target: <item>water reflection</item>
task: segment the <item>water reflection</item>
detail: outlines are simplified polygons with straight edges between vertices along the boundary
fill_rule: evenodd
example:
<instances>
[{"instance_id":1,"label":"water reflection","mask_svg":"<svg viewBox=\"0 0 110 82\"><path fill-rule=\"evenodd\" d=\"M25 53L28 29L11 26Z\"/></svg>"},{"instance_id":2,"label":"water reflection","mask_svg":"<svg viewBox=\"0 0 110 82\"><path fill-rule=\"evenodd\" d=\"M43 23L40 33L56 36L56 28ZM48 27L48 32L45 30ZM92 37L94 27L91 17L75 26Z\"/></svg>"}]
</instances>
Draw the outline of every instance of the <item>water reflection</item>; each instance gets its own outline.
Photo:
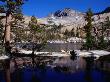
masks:
<instances>
[{"instance_id":1,"label":"water reflection","mask_svg":"<svg viewBox=\"0 0 110 82\"><path fill-rule=\"evenodd\" d=\"M68 57L64 58L61 58L56 60L54 63L57 69L61 70L62 72L65 71L63 72L74 73L79 71L83 71L85 68L85 62L82 58L78 57L77 58L73 60L74 59L70 60L72 59Z\"/></svg>"},{"instance_id":2,"label":"water reflection","mask_svg":"<svg viewBox=\"0 0 110 82\"><path fill-rule=\"evenodd\" d=\"M11 68L15 68L13 69L15 70L11 69L11 78L12 82L63 82L61 81L66 82L98 82L96 81L103 82L110 82L110 72L106 72L98 69L95 69L94 65L96 61L95 62L93 58L87 58L75 57L72 59L69 57L59 57L61 58L55 57L37 57L33 60L35 60L34 68L32 64L32 59L27 57L23 57L25 58L16 58L11 60ZM0 82L4 82L5 80L3 73L5 71L1 71L0 74Z\"/></svg>"},{"instance_id":3,"label":"water reflection","mask_svg":"<svg viewBox=\"0 0 110 82\"><path fill-rule=\"evenodd\" d=\"M33 70L32 79L31 77L31 82L41 82L41 80L36 76L34 71Z\"/></svg>"},{"instance_id":4,"label":"water reflection","mask_svg":"<svg viewBox=\"0 0 110 82\"><path fill-rule=\"evenodd\" d=\"M77 55L73 49L71 52L70 50L71 58L70 56L71 60L73 60L74 61L77 56L75 55Z\"/></svg>"},{"instance_id":5,"label":"water reflection","mask_svg":"<svg viewBox=\"0 0 110 82\"><path fill-rule=\"evenodd\" d=\"M106 72L103 72L104 77L105 81L106 82L110 82L110 72L104 71Z\"/></svg>"},{"instance_id":6,"label":"water reflection","mask_svg":"<svg viewBox=\"0 0 110 82\"><path fill-rule=\"evenodd\" d=\"M86 82L93 82L92 79L92 71L94 64L94 57L90 56L92 57L88 57L84 58L86 62L85 77Z\"/></svg>"},{"instance_id":7,"label":"water reflection","mask_svg":"<svg viewBox=\"0 0 110 82\"><path fill-rule=\"evenodd\" d=\"M16 82L14 81L19 82L23 82L23 69L18 69L13 73L11 74L12 82Z\"/></svg>"}]
</instances>

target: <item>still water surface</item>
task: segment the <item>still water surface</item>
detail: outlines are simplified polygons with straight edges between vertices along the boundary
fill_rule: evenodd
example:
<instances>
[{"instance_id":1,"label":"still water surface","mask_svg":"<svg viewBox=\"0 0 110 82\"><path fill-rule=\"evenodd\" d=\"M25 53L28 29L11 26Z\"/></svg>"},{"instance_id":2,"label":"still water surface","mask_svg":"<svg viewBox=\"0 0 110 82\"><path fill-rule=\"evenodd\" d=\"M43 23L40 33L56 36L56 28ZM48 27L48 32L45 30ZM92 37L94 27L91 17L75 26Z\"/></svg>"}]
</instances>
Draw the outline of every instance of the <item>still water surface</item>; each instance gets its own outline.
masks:
<instances>
[{"instance_id":1,"label":"still water surface","mask_svg":"<svg viewBox=\"0 0 110 82\"><path fill-rule=\"evenodd\" d=\"M73 58L69 57L60 57L62 58L54 57L50 58L46 57L41 58L39 57L37 58L35 58L35 63L33 67L32 63L32 59L30 58L16 58L11 60L11 82L110 82L110 62L103 62L103 64L100 63L100 61L90 61L80 57ZM49 42L43 50L44 51L54 52L58 52L62 49L66 51L67 49L67 51L75 49L79 49L81 48L81 44L80 43L74 44L74 43L56 44L51 44ZM0 72L0 82L6 82L5 79L5 72L6 71L2 70ZM17 44L18 47L23 47L24 44ZM31 43L28 47L32 47ZM16 64L15 62L16 60ZM0 67L2 67L1 65Z\"/></svg>"},{"instance_id":2,"label":"still water surface","mask_svg":"<svg viewBox=\"0 0 110 82\"><path fill-rule=\"evenodd\" d=\"M99 64L97 67L96 63L99 61L95 61L87 63L89 61L87 61L83 58L78 57L74 59L72 59L68 57L64 57L60 58L52 58L52 60L46 61L44 61L49 59L47 58L40 60L41 61L42 61L42 63L40 62L38 66L38 64L33 67L23 63L24 64L20 64L20 67L18 63L17 65L18 65L11 73L11 79L12 81L10 82L110 82L110 72L104 71L100 69L99 70L100 66ZM0 72L0 82L5 82L4 72L2 69Z\"/></svg>"},{"instance_id":3,"label":"still water surface","mask_svg":"<svg viewBox=\"0 0 110 82\"><path fill-rule=\"evenodd\" d=\"M62 49L66 51L72 50L76 50L77 48L77 50L81 48L82 43L47 43L43 49L42 51L51 52L58 52L62 50ZM33 46L33 44L31 43L16 43L16 47L21 48L27 48L31 49ZM36 44L35 43L35 45L36 45Z\"/></svg>"}]
</instances>

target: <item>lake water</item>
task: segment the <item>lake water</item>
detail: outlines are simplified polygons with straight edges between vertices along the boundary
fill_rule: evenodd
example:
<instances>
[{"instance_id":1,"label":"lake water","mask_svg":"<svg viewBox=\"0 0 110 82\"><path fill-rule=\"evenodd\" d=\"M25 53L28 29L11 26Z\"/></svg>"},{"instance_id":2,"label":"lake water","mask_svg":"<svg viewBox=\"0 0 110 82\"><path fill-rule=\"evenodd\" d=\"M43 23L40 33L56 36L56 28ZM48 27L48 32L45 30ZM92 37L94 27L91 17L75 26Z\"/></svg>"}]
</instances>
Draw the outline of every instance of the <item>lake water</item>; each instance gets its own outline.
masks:
<instances>
[{"instance_id":1,"label":"lake water","mask_svg":"<svg viewBox=\"0 0 110 82\"><path fill-rule=\"evenodd\" d=\"M45 47L44 51L48 51L57 52L61 51L62 49L66 51L80 49L82 44L83 43L47 43L47 45Z\"/></svg>"},{"instance_id":2,"label":"lake water","mask_svg":"<svg viewBox=\"0 0 110 82\"><path fill-rule=\"evenodd\" d=\"M47 43L43 49L42 50L42 51L51 52L58 52L62 50L62 49L66 51L80 49L82 44L83 43ZM22 48L23 47L31 49L32 47L32 43L16 43L16 46ZM35 43L35 45L36 45L36 44Z\"/></svg>"},{"instance_id":3,"label":"lake water","mask_svg":"<svg viewBox=\"0 0 110 82\"><path fill-rule=\"evenodd\" d=\"M63 57L59 58L55 57L54 58L50 58L44 57L46 58L35 58L35 63L33 67L31 64L32 63L28 63L32 60L29 58L17 58L15 59L17 65L16 67L13 61L14 61L14 59L11 60L11 67L12 65L11 74L11 82L110 82L110 75L109 68L106 68L109 70L103 70L103 68L100 69L101 65L100 67L99 61L90 61L80 57L73 58L69 57ZM4 72L6 71L1 70L0 73L0 82L5 82L5 77ZM28 62L27 63L26 61L28 60ZM105 63L104 67L106 65Z\"/></svg>"},{"instance_id":4,"label":"lake water","mask_svg":"<svg viewBox=\"0 0 110 82\"><path fill-rule=\"evenodd\" d=\"M97 60L94 61L90 59L87 59L79 57L59 57L61 58L55 57L38 57L34 58L34 63L33 65L32 61L33 63L32 58L25 57L21 58L14 58L12 59L10 64L11 68L10 67L11 75L11 82L110 82L110 62L105 61L101 61ZM81 47L81 43L74 44L74 43L56 44L52 44L48 43L42 51L58 52L62 50L67 50L67 51L75 49L80 49ZM0 82L6 82L5 79L5 72L3 68L2 69L2 64L0 64L0 69L1 67L0 74ZM22 47L22 44L19 44L17 45ZM30 47L33 45L29 45Z\"/></svg>"}]
</instances>

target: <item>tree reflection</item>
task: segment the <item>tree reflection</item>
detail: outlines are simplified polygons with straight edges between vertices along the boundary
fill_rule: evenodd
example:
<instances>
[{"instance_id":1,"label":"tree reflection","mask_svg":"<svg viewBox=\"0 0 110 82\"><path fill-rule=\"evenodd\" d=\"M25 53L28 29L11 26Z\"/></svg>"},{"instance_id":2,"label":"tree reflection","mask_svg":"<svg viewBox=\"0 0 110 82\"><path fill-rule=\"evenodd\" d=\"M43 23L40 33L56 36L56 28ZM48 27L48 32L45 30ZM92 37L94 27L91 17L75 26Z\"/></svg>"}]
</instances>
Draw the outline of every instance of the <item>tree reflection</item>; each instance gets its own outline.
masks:
<instances>
[{"instance_id":1,"label":"tree reflection","mask_svg":"<svg viewBox=\"0 0 110 82\"><path fill-rule=\"evenodd\" d=\"M77 54L76 54L74 50L72 50L71 52L70 50L71 58L70 56L71 60L75 61L73 60L75 60Z\"/></svg>"},{"instance_id":2,"label":"tree reflection","mask_svg":"<svg viewBox=\"0 0 110 82\"><path fill-rule=\"evenodd\" d=\"M17 70L13 73L12 74L12 82L16 82L14 81L19 82L23 82L23 76L22 78L23 73L23 69L17 68L19 69L15 69Z\"/></svg>"},{"instance_id":3,"label":"tree reflection","mask_svg":"<svg viewBox=\"0 0 110 82\"><path fill-rule=\"evenodd\" d=\"M31 82L41 82L41 80L36 76L34 70L33 72Z\"/></svg>"},{"instance_id":4,"label":"tree reflection","mask_svg":"<svg viewBox=\"0 0 110 82\"><path fill-rule=\"evenodd\" d=\"M56 66L55 68L54 66L54 70L57 72L62 73L70 73L71 72L70 68L65 66L61 67L62 66Z\"/></svg>"},{"instance_id":5,"label":"tree reflection","mask_svg":"<svg viewBox=\"0 0 110 82\"><path fill-rule=\"evenodd\" d=\"M106 82L110 82L110 72L106 71L102 72L104 73L104 78Z\"/></svg>"},{"instance_id":6,"label":"tree reflection","mask_svg":"<svg viewBox=\"0 0 110 82\"><path fill-rule=\"evenodd\" d=\"M85 80L88 82L92 82L92 78L91 73L94 63L94 57L92 56L90 57L88 57L84 58L86 62L85 77Z\"/></svg>"}]
</instances>

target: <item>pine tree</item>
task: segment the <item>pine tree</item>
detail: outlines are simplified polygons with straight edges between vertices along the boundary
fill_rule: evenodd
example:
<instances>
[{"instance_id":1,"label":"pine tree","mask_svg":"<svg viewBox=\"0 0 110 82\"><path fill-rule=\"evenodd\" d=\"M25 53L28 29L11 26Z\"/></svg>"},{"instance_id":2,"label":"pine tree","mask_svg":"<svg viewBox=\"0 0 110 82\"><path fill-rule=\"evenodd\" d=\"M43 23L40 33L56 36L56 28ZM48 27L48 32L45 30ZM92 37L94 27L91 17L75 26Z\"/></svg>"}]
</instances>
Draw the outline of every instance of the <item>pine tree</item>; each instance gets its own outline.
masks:
<instances>
[{"instance_id":1,"label":"pine tree","mask_svg":"<svg viewBox=\"0 0 110 82\"><path fill-rule=\"evenodd\" d=\"M26 41L27 40L26 31L27 31L26 27L24 27L25 24L24 24L24 17L23 17L22 11L19 9L19 11L13 15L14 18L14 20L11 22L11 31L13 33L13 35L15 35L13 36L14 42L21 42L21 41ZM14 36L16 36L14 37Z\"/></svg>"},{"instance_id":2,"label":"pine tree","mask_svg":"<svg viewBox=\"0 0 110 82\"><path fill-rule=\"evenodd\" d=\"M106 25L104 26L107 26L106 32L107 42L107 46L106 46L109 51L110 49L110 20L108 16L106 19Z\"/></svg>"},{"instance_id":3,"label":"pine tree","mask_svg":"<svg viewBox=\"0 0 110 82\"><path fill-rule=\"evenodd\" d=\"M92 21L93 19L92 18L93 14L90 8L86 13L85 19L87 22L87 23L84 27L84 28L86 35L86 42L83 47L88 50L93 49L94 44L93 39L94 41L92 34L91 33L93 25L92 27Z\"/></svg>"},{"instance_id":4,"label":"pine tree","mask_svg":"<svg viewBox=\"0 0 110 82\"><path fill-rule=\"evenodd\" d=\"M4 50L3 47L3 30L4 26L2 22L1 21L0 19L0 55L2 55Z\"/></svg>"},{"instance_id":5,"label":"pine tree","mask_svg":"<svg viewBox=\"0 0 110 82\"><path fill-rule=\"evenodd\" d=\"M2 6L2 12L3 10L6 14L6 18L5 31L4 35L5 43L5 49L6 55L11 56L11 52L10 41L10 36L11 32L10 34L11 28L10 26L12 25L10 25L12 21L13 17L14 14L18 12L17 11L22 5L24 1L25 0L0 0L0 2L1 2L4 4L0 6L1 7ZM5 66L6 70L5 68L6 72L6 75L5 73L6 77L6 82L11 82L10 75L10 58L5 62L6 65Z\"/></svg>"},{"instance_id":6,"label":"pine tree","mask_svg":"<svg viewBox=\"0 0 110 82\"><path fill-rule=\"evenodd\" d=\"M47 39L46 37L46 33L45 28L47 27L43 26L41 27L38 23L36 17L32 16L31 19L31 21L30 21L28 26L30 30L30 32L28 36L30 36L30 38L31 42L35 43L40 45L41 46L36 46L36 50L39 51L44 47Z\"/></svg>"},{"instance_id":7,"label":"pine tree","mask_svg":"<svg viewBox=\"0 0 110 82\"><path fill-rule=\"evenodd\" d=\"M74 28L73 28L70 33L71 37L75 37L75 35Z\"/></svg>"},{"instance_id":8,"label":"pine tree","mask_svg":"<svg viewBox=\"0 0 110 82\"><path fill-rule=\"evenodd\" d=\"M110 28L110 24L109 17L107 17L105 21L100 23L101 25L100 29L101 27L101 33L99 39L99 45L98 45L100 49L106 49L108 47L107 42L109 43L109 38L108 40L109 36ZM105 36L107 40L104 40Z\"/></svg>"},{"instance_id":9,"label":"pine tree","mask_svg":"<svg viewBox=\"0 0 110 82\"><path fill-rule=\"evenodd\" d=\"M68 30L66 29L64 33L65 38L67 41L67 37L68 38L70 34Z\"/></svg>"},{"instance_id":10,"label":"pine tree","mask_svg":"<svg viewBox=\"0 0 110 82\"><path fill-rule=\"evenodd\" d=\"M21 7L23 4L25 0L0 0L0 2L4 3L1 5L2 9L2 12L3 10L6 14L6 20L5 33L5 42L10 42L10 28L11 30L10 25L12 21L12 19L16 19L14 17L15 14L20 14L18 13L21 8Z\"/></svg>"}]
</instances>

